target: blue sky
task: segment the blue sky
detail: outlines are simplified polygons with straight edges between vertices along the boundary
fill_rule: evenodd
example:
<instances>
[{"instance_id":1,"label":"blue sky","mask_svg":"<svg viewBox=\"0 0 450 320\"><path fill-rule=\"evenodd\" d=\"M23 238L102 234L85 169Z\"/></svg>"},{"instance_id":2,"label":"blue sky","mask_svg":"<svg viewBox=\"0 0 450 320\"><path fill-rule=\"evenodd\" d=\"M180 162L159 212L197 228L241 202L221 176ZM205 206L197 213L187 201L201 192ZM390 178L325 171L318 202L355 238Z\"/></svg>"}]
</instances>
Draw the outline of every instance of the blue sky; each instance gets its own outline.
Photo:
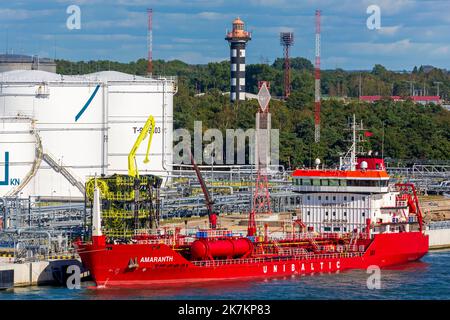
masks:
<instances>
[{"instance_id":1,"label":"blue sky","mask_svg":"<svg viewBox=\"0 0 450 320\"><path fill-rule=\"evenodd\" d=\"M1 50L5 53L7 45L15 53L36 54L73 60L87 60L108 59L126 62L146 57L147 7L154 8L154 30L153 35L154 59L179 59L189 63L204 63L229 59L228 45L224 39L225 30L231 28L231 22L237 15L242 18L253 35L247 51L247 62L258 63L267 59L271 62L282 55L282 49L279 44L279 31L293 31L295 35L295 44L292 50L292 56L302 56L314 60L314 9L322 9L322 68L327 69L339 68L350 69L370 69L376 62L396 70L411 70L414 65L429 64L450 70L450 0L244 0L66 0L12 1L0 0L0 28ZM67 7L73 3L81 7L81 30L67 30L66 21L69 16L66 12ZM368 30L366 21L369 16L366 12L367 7L374 4L381 8L381 30Z\"/></svg>"}]
</instances>

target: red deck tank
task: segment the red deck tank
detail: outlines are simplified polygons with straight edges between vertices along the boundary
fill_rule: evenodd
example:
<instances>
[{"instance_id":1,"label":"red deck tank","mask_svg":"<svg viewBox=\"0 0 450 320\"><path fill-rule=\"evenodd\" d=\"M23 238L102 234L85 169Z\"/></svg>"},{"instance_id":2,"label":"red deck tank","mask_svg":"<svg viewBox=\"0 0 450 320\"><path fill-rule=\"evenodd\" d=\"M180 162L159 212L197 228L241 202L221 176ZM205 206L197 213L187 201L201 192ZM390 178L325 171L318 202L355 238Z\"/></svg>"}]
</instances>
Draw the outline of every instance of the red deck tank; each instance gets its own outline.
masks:
<instances>
[{"instance_id":1,"label":"red deck tank","mask_svg":"<svg viewBox=\"0 0 450 320\"><path fill-rule=\"evenodd\" d=\"M240 238L238 239L232 239L214 240L202 239L194 241L191 246L191 255L194 260L204 260L213 259L219 257L230 257L239 258L248 255L252 252L253 248L253 244L249 239L245 238Z\"/></svg>"}]
</instances>

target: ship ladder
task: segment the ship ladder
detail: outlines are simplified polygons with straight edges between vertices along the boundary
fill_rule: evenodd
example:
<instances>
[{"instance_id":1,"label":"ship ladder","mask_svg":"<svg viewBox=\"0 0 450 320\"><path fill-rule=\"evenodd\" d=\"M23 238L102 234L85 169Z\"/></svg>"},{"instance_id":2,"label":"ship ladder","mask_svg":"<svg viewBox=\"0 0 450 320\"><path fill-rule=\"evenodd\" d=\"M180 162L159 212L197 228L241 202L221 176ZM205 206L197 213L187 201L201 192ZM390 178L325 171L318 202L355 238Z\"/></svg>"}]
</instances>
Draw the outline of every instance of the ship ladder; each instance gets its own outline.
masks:
<instances>
[{"instance_id":1,"label":"ship ladder","mask_svg":"<svg viewBox=\"0 0 450 320\"><path fill-rule=\"evenodd\" d=\"M361 235L357 233L353 233L351 237L350 242L349 250L352 250L352 248L357 248L358 239ZM356 249L355 250L356 252Z\"/></svg>"},{"instance_id":2,"label":"ship ladder","mask_svg":"<svg viewBox=\"0 0 450 320\"><path fill-rule=\"evenodd\" d=\"M309 243L313 246L313 250L316 252L320 251L319 250L319 247L317 243L314 238L310 237L312 238L309 238Z\"/></svg>"}]
</instances>

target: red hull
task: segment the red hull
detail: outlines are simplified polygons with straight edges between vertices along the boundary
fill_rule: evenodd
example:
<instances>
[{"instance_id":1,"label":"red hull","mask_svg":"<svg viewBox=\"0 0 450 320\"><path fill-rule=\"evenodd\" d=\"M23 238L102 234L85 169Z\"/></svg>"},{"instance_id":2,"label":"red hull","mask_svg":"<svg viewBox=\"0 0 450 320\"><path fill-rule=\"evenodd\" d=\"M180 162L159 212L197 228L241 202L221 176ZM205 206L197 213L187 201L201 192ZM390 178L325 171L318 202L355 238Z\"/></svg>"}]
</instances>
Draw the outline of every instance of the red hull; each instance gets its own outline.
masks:
<instances>
[{"instance_id":1,"label":"red hull","mask_svg":"<svg viewBox=\"0 0 450 320\"><path fill-rule=\"evenodd\" d=\"M299 274L324 273L336 272L351 269L364 269L371 265L382 267L418 260L428 252L428 236L418 232L406 232L402 233L389 233L376 235L365 251L360 253L313 254L292 256L280 256L269 258L257 258L195 262L189 261L169 246L162 244L124 244L112 245L94 244L78 244L78 251L84 265L89 269L94 280L98 286L135 285L194 282L246 278L283 276ZM130 260L138 262L135 266L129 267Z\"/></svg>"}]
</instances>

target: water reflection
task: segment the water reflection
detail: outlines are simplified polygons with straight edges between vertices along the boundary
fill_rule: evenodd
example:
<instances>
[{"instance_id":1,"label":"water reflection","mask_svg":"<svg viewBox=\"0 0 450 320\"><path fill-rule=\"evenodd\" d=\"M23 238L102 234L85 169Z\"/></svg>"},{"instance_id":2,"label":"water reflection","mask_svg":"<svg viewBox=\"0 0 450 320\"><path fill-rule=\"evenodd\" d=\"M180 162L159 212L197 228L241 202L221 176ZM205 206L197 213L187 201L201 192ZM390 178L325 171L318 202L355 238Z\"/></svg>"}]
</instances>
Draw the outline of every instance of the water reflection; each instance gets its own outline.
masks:
<instances>
[{"instance_id":1,"label":"water reflection","mask_svg":"<svg viewBox=\"0 0 450 320\"><path fill-rule=\"evenodd\" d=\"M184 283L165 285L153 285L149 287L136 286L96 288L89 288L87 294L90 299L237 299L346 299L367 299L368 294L371 298L383 298L387 291L399 289L407 282L411 282L411 276L420 278L429 271L430 264L425 262L414 262L403 265L381 269L381 290L372 291L367 288L367 279L369 275L365 270L352 270L341 272L337 274L318 273L313 275L295 276L259 279L249 279L218 281L199 283Z\"/></svg>"}]
</instances>

